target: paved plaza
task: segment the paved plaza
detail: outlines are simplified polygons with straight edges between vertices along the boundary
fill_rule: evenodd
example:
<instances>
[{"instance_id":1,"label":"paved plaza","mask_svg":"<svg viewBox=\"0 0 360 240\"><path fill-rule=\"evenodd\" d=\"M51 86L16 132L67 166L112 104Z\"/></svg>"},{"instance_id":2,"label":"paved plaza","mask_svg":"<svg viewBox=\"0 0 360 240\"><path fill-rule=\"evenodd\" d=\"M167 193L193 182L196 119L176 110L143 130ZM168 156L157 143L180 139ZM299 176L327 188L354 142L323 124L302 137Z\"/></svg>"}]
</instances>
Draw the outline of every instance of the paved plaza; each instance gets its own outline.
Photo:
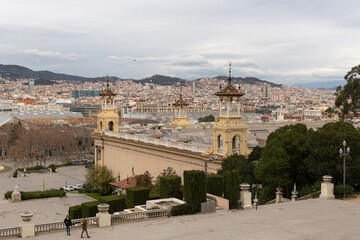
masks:
<instances>
[{"instance_id":1,"label":"paved plaza","mask_svg":"<svg viewBox=\"0 0 360 240\"><path fill-rule=\"evenodd\" d=\"M294 240L295 239L315 239L337 240L344 239L351 240L360 239L360 205L345 201L337 200L333 200L314 199L300 201L260 206L258 210L252 209L246 210L218 211L214 214L182 216L164 219L152 220L116 225L105 228L89 228L89 234L92 239L118 239L137 240L141 239L152 240L206 240L217 239L227 240L244 239L248 240L255 239L275 240L284 239ZM36 236L36 239L79 239L81 230L73 230L71 236L66 236L65 231L51 234L47 234Z\"/></svg>"}]
</instances>

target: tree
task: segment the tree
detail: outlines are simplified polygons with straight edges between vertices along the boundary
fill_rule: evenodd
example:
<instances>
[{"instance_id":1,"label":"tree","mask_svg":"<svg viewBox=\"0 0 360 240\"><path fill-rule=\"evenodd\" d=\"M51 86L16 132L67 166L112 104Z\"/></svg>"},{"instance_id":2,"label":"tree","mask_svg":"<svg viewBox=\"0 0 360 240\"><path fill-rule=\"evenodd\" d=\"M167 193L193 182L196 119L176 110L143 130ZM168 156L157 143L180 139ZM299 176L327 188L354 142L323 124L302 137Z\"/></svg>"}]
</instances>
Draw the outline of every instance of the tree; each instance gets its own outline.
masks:
<instances>
[{"instance_id":1,"label":"tree","mask_svg":"<svg viewBox=\"0 0 360 240\"><path fill-rule=\"evenodd\" d=\"M341 119L347 118L351 118L359 116L360 104L360 65L354 67L346 74L344 78L347 82L344 87L338 86L336 90L336 97L335 104L340 110L339 115Z\"/></svg>"},{"instance_id":2,"label":"tree","mask_svg":"<svg viewBox=\"0 0 360 240\"><path fill-rule=\"evenodd\" d=\"M213 122L215 121L215 117L211 114L203 117L198 118L198 122Z\"/></svg>"},{"instance_id":3,"label":"tree","mask_svg":"<svg viewBox=\"0 0 360 240\"><path fill-rule=\"evenodd\" d=\"M173 176L177 176L177 174L175 170L171 167L166 168L168 169L163 169L163 172L158 175L156 179L156 183L159 183L160 182L160 178L163 177Z\"/></svg>"},{"instance_id":4,"label":"tree","mask_svg":"<svg viewBox=\"0 0 360 240\"><path fill-rule=\"evenodd\" d=\"M259 161L261 159L261 155L264 148L262 148L258 146L256 146L249 155L248 157L249 161Z\"/></svg>"},{"instance_id":5,"label":"tree","mask_svg":"<svg viewBox=\"0 0 360 240\"><path fill-rule=\"evenodd\" d=\"M145 187L150 188L154 185L152 185L152 180L153 178L149 172L150 171L145 171L144 173L136 177L136 182L137 180L136 186L141 186Z\"/></svg>"},{"instance_id":6,"label":"tree","mask_svg":"<svg viewBox=\"0 0 360 240\"><path fill-rule=\"evenodd\" d=\"M255 182L254 175L254 166L250 161L250 160L245 158L244 156L236 154L234 154L222 160L222 166L221 170L218 171L218 174L222 174L223 175L225 171L228 171L237 170L240 176L239 180L241 184L242 183L247 183L251 184Z\"/></svg>"},{"instance_id":7,"label":"tree","mask_svg":"<svg viewBox=\"0 0 360 240\"><path fill-rule=\"evenodd\" d=\"M86 176L86 181L88 185L98 190L99 190L100 194L104 196L105 195L110 195L113 189L110 183L115 181L115 179L112 175L112 171L105 166L97 165L96 165L94 169L88 168Z\"/></svg>"}]
</instances>

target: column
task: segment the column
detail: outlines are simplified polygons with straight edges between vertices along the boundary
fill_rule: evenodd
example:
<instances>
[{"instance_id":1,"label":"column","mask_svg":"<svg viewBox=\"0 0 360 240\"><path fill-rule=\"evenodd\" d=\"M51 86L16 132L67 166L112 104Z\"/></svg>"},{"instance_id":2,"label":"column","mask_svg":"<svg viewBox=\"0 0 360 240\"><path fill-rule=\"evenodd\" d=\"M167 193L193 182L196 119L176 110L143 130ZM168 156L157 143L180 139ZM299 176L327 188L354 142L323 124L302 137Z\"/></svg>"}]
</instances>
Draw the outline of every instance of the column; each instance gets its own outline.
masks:
<instances>
[{"instance_id":1,"label":"column","mask_svg":"<svg viewBox=\"0 0 360 240\"><path fill-rule=\"evenodd\" d=\"M278 203L282 202L283 192L282 193L282 188L281 187L277 187L276 190L277 190L276 195L276 203Z\"/></svg>"},{"instance_id":2,"label":"column","mask_svg":"<svg viewBox=\"0 0 360 240\"><path fill-rule=\"evenodd\" d=\"M109 208L109 205L105 203L100 203L102 204L97 205L99 211L100 212L96 214L96 216L98 219L98 224L100 228L102 227L106 227L111 226L111 216L108 212Z\"/></svg>"},{"instance_id":3,"label":"column","mask_svg":"<svg viewBox=\"0 0 360 240\"><path fill-rule=\"evenodd\" d=\"M27 212L25 212L21 214L20 215L22 219L22 223L20 224L21 232L21 236L22 238L31 237L35 236L35 226L33 222L32 223L33 213Z\"/></svg>"},{"instance_id":4,"label":"column","mask_svg":"<svg viewBox=\"0 0 360 240\"><path fill-rule=\"evenodd\" d=\"M323 178L324 182L321 185L321 191L320 198L327 199L333 199L335 198L334 193L334 184L330 181L332 181L332 177L328 175L323 176Z\"/></svg>"},{"instance_id":5,"label":"column","mask_svg":"<svg viewBox=\"0 0 360 240\"><path fill-rule=\"evenodd\" d=\"M242 207L243 209L252 208L252 204L251 193L249 190L250 189L250 185L246 183L241 183L243 184L240 184L241 191L240 192L240 200L242 204Z\"/></svg>"}]
</instances>

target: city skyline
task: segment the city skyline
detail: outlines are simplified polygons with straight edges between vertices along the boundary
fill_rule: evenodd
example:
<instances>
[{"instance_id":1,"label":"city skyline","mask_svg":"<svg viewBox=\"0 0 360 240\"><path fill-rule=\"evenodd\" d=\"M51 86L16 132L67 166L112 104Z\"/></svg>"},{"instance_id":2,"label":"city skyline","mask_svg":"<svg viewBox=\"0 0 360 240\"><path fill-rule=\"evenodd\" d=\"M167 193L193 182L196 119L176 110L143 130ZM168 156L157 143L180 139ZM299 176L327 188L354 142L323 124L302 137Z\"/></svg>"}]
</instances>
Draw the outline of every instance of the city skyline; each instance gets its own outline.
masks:
<instances>
[{"instance_id":1,"label":"city skyline","mask_svg":"<svg viewBox=\"0 0 360 240\"><path fill-rule=\"evenodd\" d=\"M103 3L99 1L74 1L70 2L48 1L3 1L2 6L3 12L0 18L0 30L3 34L0 53L0 63L21 65L36 70L44 70L88 77L95 77L107 74L125 78L143 78L156 74L174 76L190 80L202 77L213 77L219 75L226 75L227 63L231 60L233 64L233 75L241 77L256 77L276 83L293 84L303 82L316 82L342 80L347 71L359 63L357 38L359 14L355 11L359 4L355 1L338 2L332 1L251 1L198 1L194 2L186 1L171 3L165 1L147 2L149 1L123 2L109 1Z\"/></svg>"}]
</instances>

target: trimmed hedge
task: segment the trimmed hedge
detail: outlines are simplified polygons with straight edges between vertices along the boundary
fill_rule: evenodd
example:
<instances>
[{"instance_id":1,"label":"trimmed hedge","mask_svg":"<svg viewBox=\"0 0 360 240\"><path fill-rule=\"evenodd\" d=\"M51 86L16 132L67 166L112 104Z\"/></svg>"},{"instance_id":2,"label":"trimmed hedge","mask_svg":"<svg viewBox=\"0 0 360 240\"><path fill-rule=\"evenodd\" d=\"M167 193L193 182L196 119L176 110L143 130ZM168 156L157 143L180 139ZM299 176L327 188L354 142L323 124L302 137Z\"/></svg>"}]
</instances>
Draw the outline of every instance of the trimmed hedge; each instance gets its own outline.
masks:
<instances>
[{"instance_id":1,"label":"trimmed hedge","mask_svg":"<svg viewBox=\"0 0 360 240\"><path fill-rule=\"evenodd\" d=\"M147 200L155 200L160 199L160 195L156 194L150 194Z\"/></svg>"},{"instance_id":2,"label":"trimmed hedge","mask_svg":"<svg viewBox=\"0 0 360 240\"><path fill-rule=\"evenodd\" d=\"M124 196L116 195L111 195L109 196L104 196L99 198L99 202L101 203L105 203L110 205L109 209L109 213L112 214L115 212L117 212L121 211L125 209L126 199Z\"/></svg>"},{"instance_id":3,"label":"trimmed hedge","mask_svg":"<svg viewBox=\"0 0 360 240\"><path fill-rule=\"evenodd\" d=\"M189 171L184 171L184 197L186 202L193 205L198 208L200 209L201 202L205 202L206 200L205 185L205 174L203 171L197 170L193 170Z\"/></svg>"},{"instance_id":4,"label":"trimmed hedge","mask_svg":"<svg viewBox=\"0 0 360 240\"><path fill-rule=\"evenodd\" d=\"M70 219L78 219L82 218L82 206L80 205L75 205L77 206L69 207L68 213L69 212Z\"/></svg>"},{"instance_id":5,"label":"trimmed hedge","mask_svg":"<svg viewBox=\"0 0 360 240\"><path fill-rule=\"evenodd\" d=\"M81 204L82 216L83 218L92 217L96 216L96 213L98 213L98 209L97 205L99 204L99 201L92 201L90 202L86 202Z\"/></svg>"},{"instance_id":6,"label":"trimmed hedge","mask_svg":"<svg viewBox=\"0 0 360 240\"><path fill-rule=\"evenodd\" d=\"M47 167L49 168L53 171L51 172L56 172L56 170L57 166L55 164L51 164Z\"/></svg>"},{"instance_id":7,"label":"trimmed hedge","mask_svg":"<svg viewBox=\"0 0 360 240\"><path fill-rule=\"evenodd\" d=\"M45 167L40 165L36 165L36 166L26 168L26 172L27 171L39 170L46 169ZM17 172L20 171L24 171L24 168L18 168L14 171L13 176L15 178L17 178Z\"/></svg>"},{"instance_id":8,"label":"trimmed hedge","mask_svg":"<svg viewBox=\"0 0 360 240\"><path fill-rule=\"evenodd\" d=\"M136 187L127 188L126 191L126 202L127 208L132 208L137 205L141 205L145 204L149 196L149 193L150 189L145 187L138 186Z\"/></svg>"},{"instance_id":9,"label":"trimmed hedge","mask_svg":"<svg viewBox=\"0 0 360 240\"><path fill-rule=\"evenodd\" d=\"M208 193L221 197L222 197L224 190L224 179L222 175L214 174L210 174L212 175L207 175L207 189Z\"/></svg>"},{"instance_id":10,"label":"trimmed hedge","mask_svg":"<svg viewBox=\"0 0 360 240\"><path fill-rule=\"evenodd\" d=\"M37 199L42 198L57 197L61 197L66 195L66 192L61 190L53 189L49 189L51 190L41 191L23 192L21 190L21 200ZM6 199L11 199L11 196L13 191L9 191L4 195Z\"/></svg>"},{"instance_id":11,"label":"trimmed hedge","mask_svg":"<svg viewBox=\"0 0 360 240\"><path fill-rule=\"evenodd\" d=\"M224 198L228 199L229 201L229 207L232 208L232 209L237 207L237 201L239 198L239 194L240 176L238 170L233 170L231 171L225 171L224 176Z\"/></svg>"},{"instance_id":12,"label":"trimmed hedge","mask_svg":"<svg viewBox=\"0 0 360 240\"><path fill-rule=\"evenodd\" d=\"M196 207L193 206L193 205L185 203L186 204L183 204L172 207L171 211L171 215L173 216L184 215L196 214L198 212Z\"/></svg>"},{"instance_id":13,"label":"trimmed hedge","mask_svg":"<svg viewBox=\"0 0 360 240\"><path fill-rule=\"evenodd\" d=\"M169 198L173 197L175 198L182 199L181 184L181 177L179 176L168 176L166 177L161 177L160 180L160 198Z\"/></svg>"}]
</instances>

